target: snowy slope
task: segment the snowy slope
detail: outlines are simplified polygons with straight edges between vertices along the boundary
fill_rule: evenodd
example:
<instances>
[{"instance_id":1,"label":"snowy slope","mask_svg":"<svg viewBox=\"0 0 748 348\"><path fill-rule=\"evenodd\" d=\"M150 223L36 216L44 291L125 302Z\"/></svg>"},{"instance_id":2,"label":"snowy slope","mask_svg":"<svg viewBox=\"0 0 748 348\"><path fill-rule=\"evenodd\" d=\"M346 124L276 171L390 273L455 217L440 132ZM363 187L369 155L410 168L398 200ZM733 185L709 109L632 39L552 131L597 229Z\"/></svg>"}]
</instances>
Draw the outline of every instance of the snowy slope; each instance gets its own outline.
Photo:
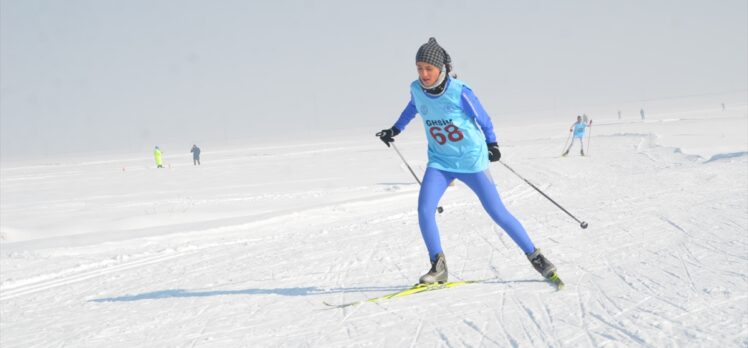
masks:
<instances>
[{"instance_id":1,"label":"snowy slope","mask_svg":"<svg viewBox=\"0 0 748 348\"><path fill-rule=\"evenodd\" d=\"M589 157L560 156L569 123L512 126L496 121L505 162L591 226L585 230L498 163L491 166L492 175L507 207L522 221L534 241L557 266L568 287L558 293L540 279L511 239L491 222L470 190L460 183L448 190L442 202L445 212L437 217L452 279L492 279L488 282L342 309L328 309L322 302L342 303L378 296L410 286L429 267L415 212L418 187L397 156L369 133L352 134L327 143L241 148L212 153L204 143L203 166L193 167L187 154L166 156L167 169L156 170L148 157L2 166L0 234L0 347L78 347L321 346L517 346L526 347L645 346L744 347L748 345L748 118L745 108L727 114L715 112L711 117L654 119L647 122L595 120ZM420 176L426 160L422 130L414 126L398 138L399 147Z\"/></svg>"}]
</instances>

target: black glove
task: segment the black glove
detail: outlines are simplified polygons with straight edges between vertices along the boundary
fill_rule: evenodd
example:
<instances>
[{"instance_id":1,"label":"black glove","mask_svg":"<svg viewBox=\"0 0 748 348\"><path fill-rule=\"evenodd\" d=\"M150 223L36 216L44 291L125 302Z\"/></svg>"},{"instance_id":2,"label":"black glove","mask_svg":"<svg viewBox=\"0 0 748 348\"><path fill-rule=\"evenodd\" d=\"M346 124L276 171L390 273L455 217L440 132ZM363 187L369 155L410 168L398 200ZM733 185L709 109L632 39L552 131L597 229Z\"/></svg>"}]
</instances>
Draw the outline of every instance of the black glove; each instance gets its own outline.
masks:
<instances>
[{"instance_id":1,"label":"black glove","mask_svg":"<svg viewBox=\"0 0 748 348\"><path fill-rule=\"evenodd\" d=\"M377 133L376 132L376 136L380 138L388 147L390 147L390 143L394 141L393 137L399 134L400 130L393 126L393 127L389 129L385 129Z\"/></svg>"},{"instance_id":2,"label":"black glove","mask_svg":"<svg viewBox=\"0 0 748 348\"><path fill-rule=\"evenodd\" d=\"M487 144L488 152L488 156L490 161L493 162L499 161L501 157L501 153L500 153L498 144L494 142L495 143L489 143Z\"/></svg>"}]
</instances>

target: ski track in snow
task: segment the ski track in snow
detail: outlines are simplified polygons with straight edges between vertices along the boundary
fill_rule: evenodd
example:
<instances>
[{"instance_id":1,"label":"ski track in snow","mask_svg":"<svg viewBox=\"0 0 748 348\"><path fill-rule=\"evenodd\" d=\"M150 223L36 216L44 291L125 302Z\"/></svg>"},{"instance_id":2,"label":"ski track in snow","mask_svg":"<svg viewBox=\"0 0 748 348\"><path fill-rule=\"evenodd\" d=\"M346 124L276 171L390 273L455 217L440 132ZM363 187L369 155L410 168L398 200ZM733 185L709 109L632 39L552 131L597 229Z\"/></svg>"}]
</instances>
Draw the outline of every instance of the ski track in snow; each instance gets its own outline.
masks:
<instances>
[{"instance_id":1,"label":"ski track in snow","mask_svg":"<svg viewBox=\"0 0 748 348\"><path fill-rule=\"evenodd\" d=\"M120 180L125 189L69 194L51 187L101 174L106 163L86 164L95 170L49 167L39 174L18 169L3 173L3 187L12 194L3 200L4 217L34 206L32 201L21 199L30 182L50 190L44 204L55 224L66 214L82 219L93 214L114 218L164 202L134 229L116 229L116 236L72 242L62 235L53 242L38 241L2 242L0 277L0 347L69 346L85 347L242 346L410 346L598 347L603 346L748 346L748 241L745 233L748 228L748 155L717 155L705 160L658 144L651 135L632 132L596 133L590 157L536 156L559 152L559 140L553 137L507 146L504 161L590 226L586 231L514 175L495 163L490 170L506 206L520 219L534 241L557 266L568 287L558 292L540 279L511 239L489 219L470 190L461 182L448 189L442 202L445 212L436 216L452 279L493 279L485 282L339 309L326 309L322 302L342 303L376 297L408 287L429 267L415 212L418 188L395 154L378 144L349 147L334 143L319 150L267 149L259 156L239 152L223 154L222 168L211 168L207 155L203 168L176 167L167 171L139 170ZM281 164L292 157L296 168L286 182L281 175L289 166L266 177L243 177L251 169ZM172 177L157 195L133 192L154 174ZM397 145L414 164L424 163L422 142L402 142ZM221 176L220 184L183 192L196 175ZM217 219L214 211L236 207ZM161 218L169 218L157 227L148 227ZM191 214L195 223L178 222ZM3 231L24 230L4 224ZM341 177L341 164L352 172ZM261 212L256 214L239 213L247 208ZM234 176L227 173L240 168L243 174ZM101 224L87 233L107 229ZM322 154L331 160L320 164ZM364 151L370 159L359 161Z\"/></svg>"}]
</instances>

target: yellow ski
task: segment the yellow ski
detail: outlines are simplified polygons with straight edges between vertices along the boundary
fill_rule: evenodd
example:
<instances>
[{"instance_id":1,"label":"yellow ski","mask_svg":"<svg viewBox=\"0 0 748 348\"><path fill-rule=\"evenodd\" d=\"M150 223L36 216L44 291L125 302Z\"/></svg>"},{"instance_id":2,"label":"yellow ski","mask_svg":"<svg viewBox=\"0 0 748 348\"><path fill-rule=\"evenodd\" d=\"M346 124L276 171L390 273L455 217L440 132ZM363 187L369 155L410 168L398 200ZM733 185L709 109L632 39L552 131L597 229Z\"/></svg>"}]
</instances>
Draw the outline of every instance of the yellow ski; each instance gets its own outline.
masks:
<instances>
[{"instance_id":1,"label":"yellow ski","mask_svg":"<svg viewBox=\"0 0 748 348\"><path fill-rule=\"evenodd\" d=\"M481 281L468 280L464 281L458 281L442 283L426 284L417 284L407 289L381 296L364 300L341 304L333 304L326 302L323 304L336 308L342 308L362 304L368 302L379 302L379 301L392 299L429 291L450 288L463 285L480 282Z\"/></svg>"},{"instance_id":2,"label":"yellow ski","mask_svg":"<svg viewBox=\"0 0 748 348\"><path fill-rule=\"evenodd\" d=\"M555 286L557 290L561 290L565 287L565 283L561 280L555 272L554 273L550 275L547 279L551 284L555 285Z\"/></svg>"},{"instance_id":3,"label":"yellow ski","mask_svg":"<svg viewBox=\"0 0 748 348\"><path fill-rule=\"evenodd\" d=\"M369 302L380 302L380 301L403 297L428 291L432 291L470 284L490 281L490 279L485 279L483 280L470 280L449 282L445 283L423 284L417 284L409 288L396 292L373 298L341 304L335 304L323 301L324 304L333 308L341 308L363 304ZM565 286L564 282L560 279L556 273L552 273L548 278L544 279L558 290L562 290Z\"/></svg>"}]
</instances>

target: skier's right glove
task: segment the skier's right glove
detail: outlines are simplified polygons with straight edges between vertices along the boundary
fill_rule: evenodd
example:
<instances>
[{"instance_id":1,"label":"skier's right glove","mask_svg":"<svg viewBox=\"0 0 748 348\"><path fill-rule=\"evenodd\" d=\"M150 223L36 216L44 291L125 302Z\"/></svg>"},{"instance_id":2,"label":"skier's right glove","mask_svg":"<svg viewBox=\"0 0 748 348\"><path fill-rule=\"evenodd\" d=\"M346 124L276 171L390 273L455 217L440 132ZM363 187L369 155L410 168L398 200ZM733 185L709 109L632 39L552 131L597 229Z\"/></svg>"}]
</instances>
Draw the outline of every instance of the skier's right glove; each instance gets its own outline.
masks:
<instances>
[{"instance_id":1,"label":"skier's right glove","mask_svg":"<svg viewBox=\"0 0 748 348\"><path fill-rule=\"evenodd\" d=\"M398 135L400 132L400 130L393 126L393 127L389 129L385 129L375 134L378 137L389 147L391 142L395 142L393 137Z\"/></svg>"},{"instance_id":2,"label":"skier's right glove","mask_svg":"<svg viewBox=\"0 0 748 348\"><path fill-rule=\"evenodd\" d=\"M501 153L500 153L498 144L494 142L495 143L487 143L489 160L493 162L499 161L501 157Z\"/></svg>"}]
</instances>

